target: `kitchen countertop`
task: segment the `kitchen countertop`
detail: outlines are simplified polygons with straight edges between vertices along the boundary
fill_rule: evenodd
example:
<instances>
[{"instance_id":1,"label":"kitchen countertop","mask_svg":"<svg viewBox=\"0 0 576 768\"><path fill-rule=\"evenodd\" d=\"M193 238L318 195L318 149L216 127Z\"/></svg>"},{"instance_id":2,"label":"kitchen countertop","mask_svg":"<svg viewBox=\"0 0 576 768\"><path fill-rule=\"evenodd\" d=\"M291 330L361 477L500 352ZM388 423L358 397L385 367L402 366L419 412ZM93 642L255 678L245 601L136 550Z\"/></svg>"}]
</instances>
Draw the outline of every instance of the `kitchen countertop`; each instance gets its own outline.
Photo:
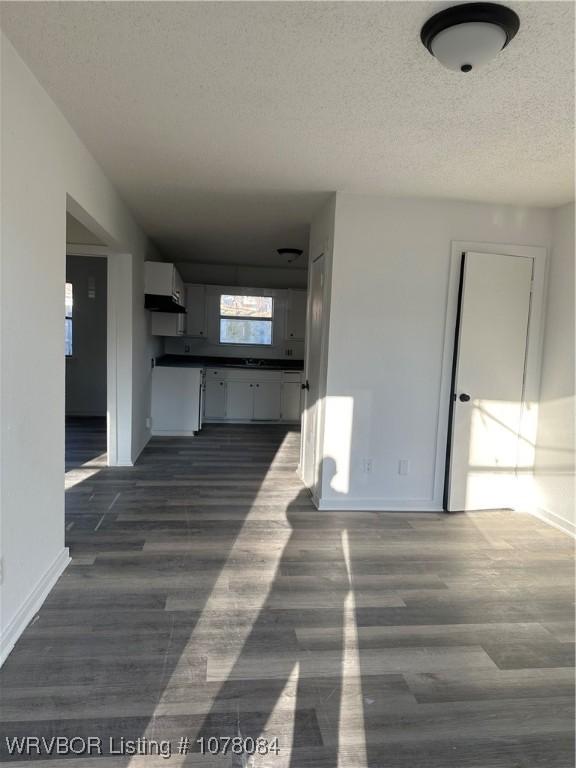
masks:
<instances>
[{"instance_id":1,"label":"kitchen countertop","mask_svg":"<svg viewBox=\"0 0 576 768\"><path fill-rule=\"evenodd\" d=\"M196 367L235 368L265 370L287 370L302 371L304 366L303 360L283 359L268 359L224 357L166 354L155 359L155 366L174 367Z\"/></svg>"}]
</instances>

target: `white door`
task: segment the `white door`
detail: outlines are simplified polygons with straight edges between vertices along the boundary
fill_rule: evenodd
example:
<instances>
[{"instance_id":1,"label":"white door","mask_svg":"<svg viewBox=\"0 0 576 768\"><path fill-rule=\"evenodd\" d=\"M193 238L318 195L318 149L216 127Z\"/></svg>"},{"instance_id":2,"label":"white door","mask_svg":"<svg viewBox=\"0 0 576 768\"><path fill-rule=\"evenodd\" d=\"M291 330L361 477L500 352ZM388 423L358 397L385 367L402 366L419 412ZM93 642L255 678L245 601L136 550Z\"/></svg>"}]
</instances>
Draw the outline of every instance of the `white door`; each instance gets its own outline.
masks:
<instances>
[{"instance_id":1,"label":"white door","mask_svg":"<svg viewBox=\"0 0 576 768\"><path fill-rule=\"evenodd\" d=\"M522 404L533 263L532 258L469 252L462 256L459 322L456 337L455 362L451 410L451 434L447 458L448 474L445 492L445 507L450 511L509 508L515 504L518 444Z\"/></svg>"},{"instance_id":2,"label":"white door","mask_svg":"<svg viewBox=\"0 0 576 768\"><path fill-rule=\"evenodd\" d=\"M322 346L324 291L324 254L314 260L311 269L309 293L308 340L306 352L304 414L303 425L302 460L303 478L306 485L314 493L318 481L316 463L316 444L317 440L319 407L318 402L320 369Z\"/></svg>"},{"instance_id":3,"label":"white door","mask_svg":"<svg viewBox=\"0 0 576 768\"><path fill-rule=\"evenodd\" d=\"M250 420L253 416L254 388L256 385L252 383L241 381L229 381L227 385L227 419Z\"/></svg>"},{"instance_id":4,"label":"white door","mask_svg":"<svg viewBox=\"0 0 576 768\"><path fill-rule=\"evenodd\" d=\"M281 382L259 382L254 385L254 409L253 416L255 420L279 420L281 413Z\"/></svg>"}]
</instances>

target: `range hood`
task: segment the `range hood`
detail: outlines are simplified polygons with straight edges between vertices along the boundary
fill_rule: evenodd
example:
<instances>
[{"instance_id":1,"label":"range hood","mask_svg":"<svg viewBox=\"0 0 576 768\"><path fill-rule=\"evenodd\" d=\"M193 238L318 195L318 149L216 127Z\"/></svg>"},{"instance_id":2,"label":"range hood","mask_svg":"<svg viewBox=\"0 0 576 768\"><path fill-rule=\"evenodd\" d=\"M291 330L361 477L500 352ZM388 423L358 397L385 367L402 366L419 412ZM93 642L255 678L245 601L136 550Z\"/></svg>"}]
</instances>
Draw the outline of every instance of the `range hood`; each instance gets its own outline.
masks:
<instances>
[{"instance_id":1,"label":"range hood","mask_svg":"<svg viewBox=\"0 0 576 768\"><path fill-rule=\"evenodd\" d=\"M186 309L178 301L174 295L152 294L147 293L145 296L145 310L167 313L175 313L186 314Z\"/></svg>"},{"instance_id":2,"label":"range hood","mask_svg":"<svg viewBox=\"0 0 576 768\"><path fill-rule=\"evenodd\" d=\"M185 314L185 287L181 277L173 264L164 262L145 262L145 309L156 312L178 314Z\"/></svg>"}]
</instances>

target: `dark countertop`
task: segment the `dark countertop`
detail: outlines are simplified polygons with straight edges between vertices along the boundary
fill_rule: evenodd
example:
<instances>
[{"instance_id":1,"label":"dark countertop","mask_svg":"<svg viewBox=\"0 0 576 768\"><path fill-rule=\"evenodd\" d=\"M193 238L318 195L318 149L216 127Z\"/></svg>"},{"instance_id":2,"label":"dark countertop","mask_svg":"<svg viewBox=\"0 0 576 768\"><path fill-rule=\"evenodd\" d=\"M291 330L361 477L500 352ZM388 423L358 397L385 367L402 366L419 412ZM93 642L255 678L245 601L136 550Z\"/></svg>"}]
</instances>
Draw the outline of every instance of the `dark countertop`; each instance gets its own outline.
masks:
<instances>
[{"instance_id":1,"label":"dark countertop","mask_svg":"<svg viewBox=\"0 0 576 768\"><path fill-rule=\"evenodd\" d=\"M303 360L285 359L269 359L225 357L187 355L166 354L155 359L155 365L169 367L201 367L234 368L266 370L287 370L302 371L304 366Z\"/></svg>"}]
</instances>

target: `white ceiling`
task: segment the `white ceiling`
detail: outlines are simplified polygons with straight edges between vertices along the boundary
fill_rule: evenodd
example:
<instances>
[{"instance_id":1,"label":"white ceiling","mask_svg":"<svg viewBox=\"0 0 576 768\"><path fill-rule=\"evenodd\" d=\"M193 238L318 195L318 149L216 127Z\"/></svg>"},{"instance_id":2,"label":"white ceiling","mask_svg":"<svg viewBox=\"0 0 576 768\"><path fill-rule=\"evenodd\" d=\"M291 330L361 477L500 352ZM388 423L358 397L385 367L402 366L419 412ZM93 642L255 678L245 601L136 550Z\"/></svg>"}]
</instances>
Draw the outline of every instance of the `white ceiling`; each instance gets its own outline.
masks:
<instances>
[{"instance_id":1,"label":"white ceiling","mask_svg":"<svg viewBox=\"0 0 576 768\"><path fill-rule=\"evenodd\" d=\"M2 27L118 188L143 226L167 255L177 260L284 265L274 252L278 246L305 247L310 217L332 189L553 206L573 199L574 5L570 2L511 2L521 19L519 36L486 68L468 76L443 69L420 44L419 31L424 20L448 3L424 2L233 2L31 3L2 3Z\"/></svg>"}]
</instances>

